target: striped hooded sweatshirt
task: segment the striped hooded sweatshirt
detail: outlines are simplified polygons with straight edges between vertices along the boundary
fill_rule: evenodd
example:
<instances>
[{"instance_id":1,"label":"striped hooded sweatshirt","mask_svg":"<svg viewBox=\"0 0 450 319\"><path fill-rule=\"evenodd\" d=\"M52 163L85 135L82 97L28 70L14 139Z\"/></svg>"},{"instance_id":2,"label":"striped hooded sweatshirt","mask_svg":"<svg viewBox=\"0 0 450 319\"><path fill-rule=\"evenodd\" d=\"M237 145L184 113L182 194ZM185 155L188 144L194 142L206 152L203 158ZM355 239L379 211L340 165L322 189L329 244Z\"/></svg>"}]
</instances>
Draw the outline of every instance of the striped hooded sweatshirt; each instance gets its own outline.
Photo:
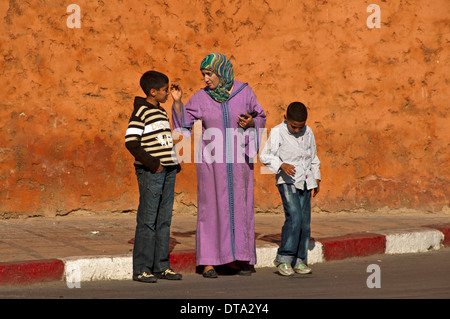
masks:
<instances>
[{"instance_id":1,"label":"striped hooded sweatshirt","mask_svg":"<svg viewBox=\"0 0 450 319\"><path fill-rule=\"evenodd\" d=\"M129 122L125 137L125 146L134 157L136 159L134 164L136 168L146 168L152 172L156 171L161 163L162 166L179 166L174 149L171 130L168 116L165 110L160 106L155 106L149 103L145 98L139 97L135 97L134 104L134 109Z\"/></svg>"}]
</instances>

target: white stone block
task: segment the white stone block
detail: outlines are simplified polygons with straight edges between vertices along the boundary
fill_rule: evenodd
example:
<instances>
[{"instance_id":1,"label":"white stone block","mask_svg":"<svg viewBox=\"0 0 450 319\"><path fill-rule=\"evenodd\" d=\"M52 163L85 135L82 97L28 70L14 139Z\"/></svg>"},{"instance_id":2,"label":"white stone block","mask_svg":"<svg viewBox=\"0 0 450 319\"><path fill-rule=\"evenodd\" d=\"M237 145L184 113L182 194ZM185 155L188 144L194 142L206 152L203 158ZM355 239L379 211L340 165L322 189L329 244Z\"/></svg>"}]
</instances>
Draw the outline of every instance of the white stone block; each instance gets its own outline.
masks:
<instances>
[{"instance_id":1,"label":"white stone block","mask_svg":"<svg viewBox=\"0 0 450 319\"><path fill-rule=\"evenodd\" d=\"M273 261L275 260L279 246L275 244L268 244L264 245L258 245L256 253L257 257L257 263L254 268L274 267ZM314 241L316 242L310 242L308 253L308 264L320 263L324 262L323 255L323 246L320 242Z\"/></svg>"},{"instance_id":2,"label":"white stone block","mask_svg":"<svg viewBox=\"0 0 450 319\"><path fill-rule=\"evenodd\" d=\"M62 260L65 264L65 272L64 277L68 283L73 283L78 280L82 282L86 281L109 280L123 280L132 278L132 257L128 255L123 256L117 256L111 257L107 256L103 257L73 257Z\"/></svg>"},{"instance_id":3,"label":"white stone block","mask_svg":"<svg viewBox=\"0 0 450 319\"><path fill-rule=\"evenodd\" d=\"M278 246L279 245L273 244L266 244L264 245L258 245L256 252L257 264L256 262L255 268L274 267L274 263L273 262L276 257Z\"/></svg>"},{"instance_id":4,"label":"white stone block","mask_svg":"<svg viewBox=\"0 0 450 319\"><path fill-rule=\"evenodd\" d=\"M414 253L440 249L442 243L444 239L444 235L440 231L424 229L421 228L412 230L410 229L404 231L400 230L396 230L384 232L383 233L386 237L386 247L385 254L391 254Z\"/></svg>"},{"instance_id":5,"label":"white stone block","mask_svg":"<svg viewBox=\"0 0 450 319\"><path fill-rule=\"evenodd\" d=\"M310 241L310 244L308 252L308 264L311 264L320 263L324 262L323 253L323 246L320 242L316 241L312 243Z\"/></svg>"}]
</instances>

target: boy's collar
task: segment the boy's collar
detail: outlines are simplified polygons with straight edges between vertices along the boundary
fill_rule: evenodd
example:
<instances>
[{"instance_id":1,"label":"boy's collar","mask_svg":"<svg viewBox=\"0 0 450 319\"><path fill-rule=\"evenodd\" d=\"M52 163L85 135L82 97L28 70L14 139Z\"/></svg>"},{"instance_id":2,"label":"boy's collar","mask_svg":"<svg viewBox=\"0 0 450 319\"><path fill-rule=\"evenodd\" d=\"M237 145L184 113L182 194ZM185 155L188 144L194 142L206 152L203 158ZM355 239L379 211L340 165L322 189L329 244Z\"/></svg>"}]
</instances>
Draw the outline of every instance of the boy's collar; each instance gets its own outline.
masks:
<instances>
[{"instance_id":1,"label":"boy's collar","mask_svg":"<svg viewBox=\"0 0 450 319\"><path fill-rule=\"evenodd\" d=\"M160 103L156 101L155 102L151 101L148 100L148 97L145 99L148 104L155 107L159 107L160 105Z\"/></svg>"},{"instance_id":2,"label":"boy's collar","mask_svg":"<svg viewBox=\"0 0 450 319\"><path fill-rule=\"evenodd\" d=\"M157 105L155 105L147 100L146 98L138 96L136 96L135 99L134 104L137 105L141 106L143 105L147 106L151 108L159 108L160 106L158 102Z\"/></svg>"}]
</instances>

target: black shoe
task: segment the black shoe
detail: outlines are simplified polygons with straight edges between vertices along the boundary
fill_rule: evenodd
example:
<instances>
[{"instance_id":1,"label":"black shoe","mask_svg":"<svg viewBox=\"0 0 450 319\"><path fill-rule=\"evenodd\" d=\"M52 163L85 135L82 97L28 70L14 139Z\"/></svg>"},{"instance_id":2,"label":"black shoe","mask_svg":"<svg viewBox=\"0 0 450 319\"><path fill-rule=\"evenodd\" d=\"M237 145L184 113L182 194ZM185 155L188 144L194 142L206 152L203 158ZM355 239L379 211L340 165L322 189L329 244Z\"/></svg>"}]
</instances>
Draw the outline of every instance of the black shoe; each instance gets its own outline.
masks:
<instances>
[{"instance_id":1,"label":"black shoe","mask_svg":"<svg viewBox=\"0 0 450 319\"><path fill-rule=\"evenodd\" d=\"M248 264L244 264L241 269L237 272L237 275L244 276L251 276L252 272L254 272L254 267Z\"/></svg>"},{"instance_id":2,"label":"black shoe","mask_svg":"<svg viewBox=\"0 0 450 319\"><path fill-rule=\"evenodd\" d=\"M174 272L172 269L168 268L163 272L159 273L155 273L155 276L159 279L176 280L180 280L182 279L182 275Z\"/></svg>"},{"instance_id":3,"label":"black shoe","mask_svg":"<svg viewBox=\"0 0 450 319\"><path fill-rule=\"evenodd\" d=\"M138 281L146 283L156 283L157 281L157 277L152 274L148 274L145 272L139 275L133 275L133 279L134 281Z\"/></svg>"},{"instance_id":4,"label":"black shoe","mask_svg":"<svg viewBox=\"0 0 450 319\"><path fill-rule=\"evenodd\" d=\"M237 273L237 275L242 276L251 276L252 272L252 270L250 269L240 269Z\"/></svg>"},{"instance_id":5,"label":"black shoe","mask_svg":"<svg viewBox=\"0 0 450 319\"><path fill-rule=\"evenodd\" d=\"M211 269L203 273L203 277L208 278L217 278L218 276L217 271L216 273L215 269Z\"/></svg>"}]
</instances>

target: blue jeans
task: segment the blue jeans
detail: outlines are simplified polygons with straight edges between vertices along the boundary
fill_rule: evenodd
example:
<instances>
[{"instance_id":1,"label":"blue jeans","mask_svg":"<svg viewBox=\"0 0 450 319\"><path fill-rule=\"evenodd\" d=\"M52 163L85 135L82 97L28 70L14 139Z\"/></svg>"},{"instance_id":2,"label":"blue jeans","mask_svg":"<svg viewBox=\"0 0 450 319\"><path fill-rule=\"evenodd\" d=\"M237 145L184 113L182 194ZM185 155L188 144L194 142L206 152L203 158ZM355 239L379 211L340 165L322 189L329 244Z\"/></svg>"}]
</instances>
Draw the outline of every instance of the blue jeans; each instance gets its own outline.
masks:
<instances>
[{"instance_id":1,"label":"blue jeans","mask_svg":"<svg viewBox=\"0 0 450 319\"><path fill-rule=\"evenodd\" d=\"M138 275L144 272L151 273L162 272L170 268L169 257L170 225L171 225L174 196L175 179L177 171L176 167L163 167L163 171L156 173L152 173L148 170L143 168L136 168L136 172L138 183L140 196L137 214L137 223L135 235L133 254L133 274Z\"/></svg>"},{"instance_id":2,"label":"blue jeans","mask_svg":"<svg viewBox=\"0 0 450 319\"><path fill-rule=\"evenodd\" d=\"M311 204L311 190L307 190L305 184L305 190L296 189L293 184L279 184L277 187L281 196L285 214L285 222L282 228L281 240L281 244L278 250L276 258L277 262L282 263L289 263L294 267L300 263L307 264L307 255L310 238Z\"/></svg>"}]
</instances>

